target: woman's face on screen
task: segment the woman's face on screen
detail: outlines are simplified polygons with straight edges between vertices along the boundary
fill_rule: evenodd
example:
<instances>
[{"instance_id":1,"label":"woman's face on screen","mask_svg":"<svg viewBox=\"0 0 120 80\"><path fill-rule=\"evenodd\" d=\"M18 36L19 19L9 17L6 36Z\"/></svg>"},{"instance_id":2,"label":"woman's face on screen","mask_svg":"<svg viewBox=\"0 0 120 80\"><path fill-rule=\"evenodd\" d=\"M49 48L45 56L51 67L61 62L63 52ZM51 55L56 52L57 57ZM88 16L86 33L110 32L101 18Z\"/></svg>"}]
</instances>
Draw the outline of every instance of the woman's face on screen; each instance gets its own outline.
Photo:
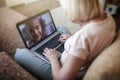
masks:
<instances>
[{"instance_id":1,"label":"woman's face on screen","mask_svg":"<svg viewBox=\"0 0 120 80\"><path fill-rule=\"evenodd\" d=\"M39 29L39 26L35 26L37 27L34 27L34 31L35 32L31 33L34 40L39 41L40 41L42 37L41 32Z\"/></svg>"}]
</instances>

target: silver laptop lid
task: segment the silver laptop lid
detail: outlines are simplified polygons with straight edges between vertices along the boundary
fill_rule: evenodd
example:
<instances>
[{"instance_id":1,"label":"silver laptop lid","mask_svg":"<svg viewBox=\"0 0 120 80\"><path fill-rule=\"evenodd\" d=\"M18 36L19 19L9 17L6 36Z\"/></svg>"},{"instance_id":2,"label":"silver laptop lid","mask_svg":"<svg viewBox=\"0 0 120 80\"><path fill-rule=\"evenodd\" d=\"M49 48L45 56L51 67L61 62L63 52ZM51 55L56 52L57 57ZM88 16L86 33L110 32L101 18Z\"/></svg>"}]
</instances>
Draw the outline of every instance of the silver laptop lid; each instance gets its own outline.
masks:
<instances>
[{"instance_id":1,"label":"silver laptop lid","mask_svg":"<svg viewBox=\"0 0 120 80\"><path fill-rule=\"evenodd\" d=\"M26 19L26 20L23 21L18 23L17 26L17 27L24 42L27 48L31 49L33 47L40 43L44 40L46 39L51 35L56 32L57 32L55 25L50 12L51 11L47 10L43 12L31 17Z\"/></svg>"}]
</instances>

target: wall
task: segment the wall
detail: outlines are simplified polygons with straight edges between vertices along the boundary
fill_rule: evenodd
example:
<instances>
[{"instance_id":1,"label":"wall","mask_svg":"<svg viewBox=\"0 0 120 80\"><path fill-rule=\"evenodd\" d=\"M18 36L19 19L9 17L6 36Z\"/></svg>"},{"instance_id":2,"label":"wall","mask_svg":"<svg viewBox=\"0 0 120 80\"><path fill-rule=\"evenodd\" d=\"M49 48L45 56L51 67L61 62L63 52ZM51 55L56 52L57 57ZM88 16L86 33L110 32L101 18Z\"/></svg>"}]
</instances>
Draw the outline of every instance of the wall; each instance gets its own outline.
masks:
<instances>
[{"instance_id":1,"label":"wall","mask_svg":"<svg viewBox=\"0 0 120 80\"><path fill-rule=\"evenodd\" d=\"M17 5L24 4L24 0L6 0L6 6L9 7L16 6Z\"/></svg>"}]
</instances>

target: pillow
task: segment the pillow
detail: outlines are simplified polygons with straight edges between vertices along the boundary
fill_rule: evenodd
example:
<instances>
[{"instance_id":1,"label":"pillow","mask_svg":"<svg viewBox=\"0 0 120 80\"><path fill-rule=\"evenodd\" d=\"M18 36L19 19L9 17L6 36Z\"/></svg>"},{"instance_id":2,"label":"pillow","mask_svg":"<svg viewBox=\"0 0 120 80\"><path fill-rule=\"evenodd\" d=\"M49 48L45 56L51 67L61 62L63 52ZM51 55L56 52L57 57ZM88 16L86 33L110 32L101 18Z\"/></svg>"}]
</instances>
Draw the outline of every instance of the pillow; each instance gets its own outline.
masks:
<instances>
[{"instance_id":1,"label":"pillow","mask_svg":"<svg viewBox=\"0 0 120 80\"><path fill-rule=\"evenodd\" d=\"M84 77L83 80L120 80L120 32L119 30L118 35L116 39L111 45L112 46L110 46L101 53L95 60L91 65Z\"/></svg>"},{"instance_id":2,"label":"pillow","mask_svg":"<svg viewBox=\"0 0 120 80\"><path fill-rule=\"evenodd\" d=\"M0 52L0 80L36 80L32 75L27 72L21 67L9 56L7 56L9 55L4 52Z\"/></svg>"},{"instance_id":3,"label":"pillow","mask_svg":"<svg viewBox=\"0 0 120 80\"><path fill-rule=\"evenodd\" d=\"M21 48L26 46L24 45L20 36L16 27L16 23L17 23L27 18L28 17L26 17L23 15L9 8L5 7L1 7L0 10L0 51L6 51L8 53L14 53L16 48L18 47ZM9 54L12 56L13 56L13 54Z\"/></svg>"}]
</instances>

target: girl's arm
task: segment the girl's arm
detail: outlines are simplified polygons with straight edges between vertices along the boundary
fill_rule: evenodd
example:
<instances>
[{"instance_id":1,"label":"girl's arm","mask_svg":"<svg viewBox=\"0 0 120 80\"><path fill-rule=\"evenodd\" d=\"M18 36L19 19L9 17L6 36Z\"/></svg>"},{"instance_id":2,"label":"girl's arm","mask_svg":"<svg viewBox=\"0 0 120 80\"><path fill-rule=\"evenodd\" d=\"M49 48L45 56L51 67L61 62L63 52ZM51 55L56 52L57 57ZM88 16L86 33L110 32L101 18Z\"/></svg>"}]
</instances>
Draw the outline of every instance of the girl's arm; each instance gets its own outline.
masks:
<instances>
[{"instance_id":1,"label":"girl's arm","mask_svg":"<svg viewBox=\"0 0 120 80\"><path fill-rule=\"evenodd\" d=\"M71 55L70 54L67 60L66 59L66 64L65 62L63 66L60 65L60 64L57 57L56 51L53 49L48 49L47 47L47 51L46 49L44 55L48 58L51 63L53 78L55 80L74 80L77 74L80 70L80 69L84 64L85 62L86 61L78 57Z\"/></svg>"}]
</instances>

